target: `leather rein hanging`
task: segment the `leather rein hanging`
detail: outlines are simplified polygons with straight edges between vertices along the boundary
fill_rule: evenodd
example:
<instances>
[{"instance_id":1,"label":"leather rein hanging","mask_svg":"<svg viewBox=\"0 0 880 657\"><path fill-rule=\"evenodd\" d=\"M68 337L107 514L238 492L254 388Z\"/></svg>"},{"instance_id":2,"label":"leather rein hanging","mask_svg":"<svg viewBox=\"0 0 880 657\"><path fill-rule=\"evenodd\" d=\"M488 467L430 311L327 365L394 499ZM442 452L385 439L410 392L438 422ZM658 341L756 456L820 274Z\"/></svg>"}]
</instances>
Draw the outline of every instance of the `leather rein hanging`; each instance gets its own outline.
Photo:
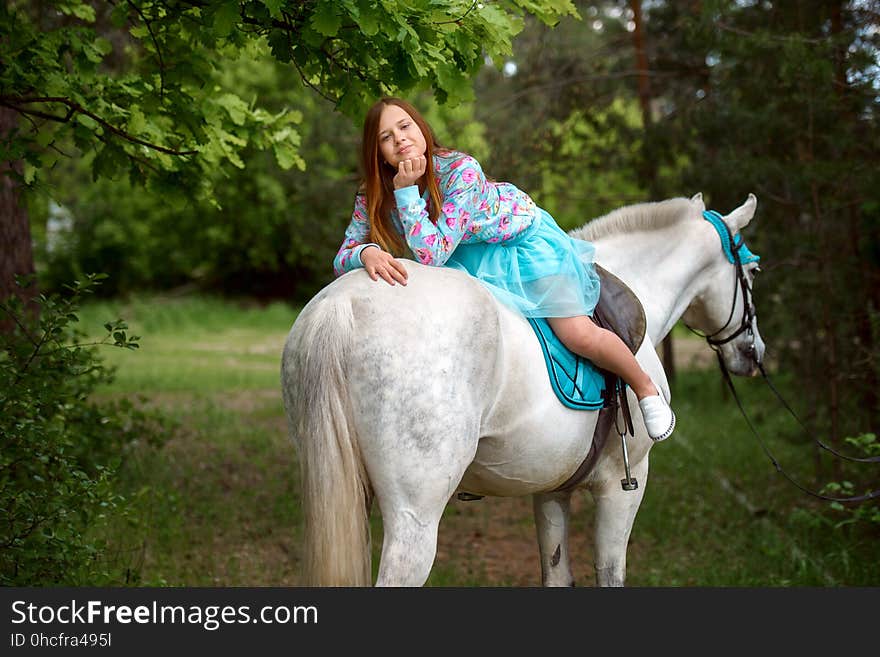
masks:
<instances>
[{"instance_id":1,"label":"leather rein hanging","mask_svg":"<svg viewBox=\"0 0 880 657\"><path fill-rule=\"evenodd\" d=\"M745 246L741 236L731 234L730 229L717 212L705 211L703 216L716 228L723 242L731 247L725 250L736 271L731 309L727 321L720 329L709 335L701 333L686 325L689 330L705 339L716 354L719 365L726 383L731 391L740 411L765 454L780 474L801 491L823 500L837 502L861 502L880 497L880 490L875 490L863 495L847 497L832 497L810 490L791 477L781 466L766 446L746 413L737 393L732 379L724 361L720 346L731 341L744 332L748 332L751 342L750 350L755 353L755 342L753 325L756 314L752 296L752 291L743 267L741 249L753 260L757 260ZM764 380L781 403L805 430L809 431L775 387L769 377L761 362L755 358L759 370ZM744 309L739 327L733 333L722 339L715 338L730 326L736 308L738 291L741 295ZM880 457L855 458L842 454L815 438L815 443L823 449L842 459L863 463L880 463Z\"/></svg>"}]
</instances>

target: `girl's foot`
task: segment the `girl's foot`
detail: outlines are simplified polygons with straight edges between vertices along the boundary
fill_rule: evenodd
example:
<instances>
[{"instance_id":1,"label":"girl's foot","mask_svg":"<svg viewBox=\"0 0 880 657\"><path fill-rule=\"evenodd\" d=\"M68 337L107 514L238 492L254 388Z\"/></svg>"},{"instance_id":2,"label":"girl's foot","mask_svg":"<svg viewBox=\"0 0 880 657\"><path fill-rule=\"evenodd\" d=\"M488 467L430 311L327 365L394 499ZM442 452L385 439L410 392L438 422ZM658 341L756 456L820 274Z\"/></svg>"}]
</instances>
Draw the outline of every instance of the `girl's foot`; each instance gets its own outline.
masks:
<instances>
[{"instance_id":1,"label":"girl's foot","mask_svg":"<svg viewBox=\"0 0 880 657\"><path fill-rule=\"evenodd\" d=\"M675 414L662 396L656 393L655 395L647 396L639 400L639 404L649 436L655 441L659 441L664 440L672 434L675 426Z\"/></svg>"}]
</instances>

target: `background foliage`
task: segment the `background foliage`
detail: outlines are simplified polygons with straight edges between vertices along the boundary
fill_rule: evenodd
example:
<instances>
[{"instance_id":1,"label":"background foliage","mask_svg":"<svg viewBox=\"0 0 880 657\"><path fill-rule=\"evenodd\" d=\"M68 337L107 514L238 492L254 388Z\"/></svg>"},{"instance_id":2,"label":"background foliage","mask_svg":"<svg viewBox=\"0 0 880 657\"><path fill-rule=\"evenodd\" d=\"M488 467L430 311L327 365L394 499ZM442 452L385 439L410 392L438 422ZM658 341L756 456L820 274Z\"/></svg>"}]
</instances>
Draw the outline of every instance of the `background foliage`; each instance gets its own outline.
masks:
<instances>
[{"instance_id":1,"label":"background foliage","mask_svg":"<svg viewBox=\"0 0 880 657\"><path fill-rule=\"evenodd\" d=\"M759 199L757 220L745 237L763 259L756 294L771 372L783 375L808 431L793 422L773 424L774 435L804 449L816 434L847 451L870 453L877 427L880 272L880 188L877 184L880 5L876 0L795 0L783 3L731 0L569 2L562 0L443 1L131 0L106 3L81 0L9 0L0 7L0 159L22 193L17 207L1 207L0 230L19 212L32 235L41 290L52 293L93 271L112 274L97 292L115 300L146 290L179 293L196 290L301 304L332 279L330 264L350 215L357 176L360 113L380 94L405 94L424 110L443 143L474 153L492 177L517 183L569 229L625 204L702 192L709 206L726 213L753 191ZM864 466L845 466L814 452L813 484L833 482L843 490L862 492L876 486L876 472ZM850 517L876 526L876 505L865 505ZM24 252L4 244L4 259Z\"/></svg>"},{"instance_id":2,"label":"background foliage","mask_svg":"<svg viewBox=\"0 0 880 657\"><path fill-rule=\"evenodd\" d=\"M133 497L118 492L114 479L125 457L133 449L159 446L167 426L160 415L139 409L130 399L96 400L91 397L97 388L113 386L113 370L103 365L95 350L97 345L110 345L124 349L138 348L138 338L127 333L127 325L119 319L105 323L106 336L91 343L77 325L80 300L97 285L101 277L91 277L69 288L66 296L40 296L40 319L30 316L15 295L0 305L0 316L13 318L16 329L0 335L0 434L4 438L0 458L0 585L94 585L118 582L119 572L111 573L106 559L108 546L101 532L112 518L126 517Z\"/></svg>"}]
</instances>

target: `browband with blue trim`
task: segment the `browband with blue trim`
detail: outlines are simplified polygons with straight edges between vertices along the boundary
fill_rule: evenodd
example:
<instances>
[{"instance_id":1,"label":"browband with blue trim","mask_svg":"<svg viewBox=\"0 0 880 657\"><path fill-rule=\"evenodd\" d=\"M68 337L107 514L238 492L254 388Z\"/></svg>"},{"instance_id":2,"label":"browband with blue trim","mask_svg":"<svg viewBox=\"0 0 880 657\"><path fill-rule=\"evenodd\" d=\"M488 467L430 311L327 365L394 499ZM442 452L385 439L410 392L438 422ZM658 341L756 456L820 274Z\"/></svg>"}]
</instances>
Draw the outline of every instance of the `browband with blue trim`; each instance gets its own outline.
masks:
<instances>
[{"instance_id":1,"label":"browband with blue trim","mask_svg":"<svg viewBox=\"0 0 880 657\"><path fill-rule=\"evenodd\" d=\"M734 244L730 244L730 233L729 229L724 222L722 217L718 212L711 210L707 210L702 213L705 220L711 223L718 233L722 243L723 250L730 263L735 263L733 249L737 248L739 259L742 264L758 261L760 257L749 250L741 236L737 233L733 236Z\"/></svg>"}]
</instances>

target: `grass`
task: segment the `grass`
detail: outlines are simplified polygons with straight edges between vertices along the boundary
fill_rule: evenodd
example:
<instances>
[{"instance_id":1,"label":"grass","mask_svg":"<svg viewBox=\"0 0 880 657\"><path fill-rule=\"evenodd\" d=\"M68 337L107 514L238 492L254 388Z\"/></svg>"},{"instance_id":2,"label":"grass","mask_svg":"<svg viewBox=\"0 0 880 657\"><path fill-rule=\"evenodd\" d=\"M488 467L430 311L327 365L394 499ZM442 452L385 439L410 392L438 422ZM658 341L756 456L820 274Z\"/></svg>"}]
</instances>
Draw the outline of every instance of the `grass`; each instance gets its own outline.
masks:
<instances>
[{"instance_id":1,"label":"grass","mask_svg":"<svg viewBox=\"0 0 880 657\"><path fill-rule=\"evenodd\" d=\"M674 387L675 406L680 420L674 438L652 449L651 481L633 530L634 541L646 541L651 552L647 571L636 570L630 580L631 584L654 585L749 586L827 586L876 584L880 579L877 563L876 529L836 526L846 516L833 514L827 504L802 493L779 474L754 437L730 395L722 387L719 373L712 371L683 374ZM814 480L814 448L810 440L799 433L796 421L784 411L760 379L736 381L744 404L765 444L785 471L804 486L817 491L824 483ZM781 392L790 400L796 400L795 393L783 383Z\"/></svg>"},{"instance_id":2,"label":"grass","mask_svg":"<svg viewBox=\"0 0 880 657\"><path fill-rule=\"evenodd\" d=\"M285 586L298 584L300 514L297 502L297 458L288 439L279 388L280 352L297 310L283 304L259 306L205 298L142 298L124 302L91 304L81 312L82 326L97 335L103 322L121 316L142 339L139 351L104 350L106 361L118 368L116 385L101 394L135 396L171 416L175 429L161 448L144 447L127 458L119 480L120 490L135 500L131 512L113 522L111 560L121 582L177 586ZM845 516L797 491L778 474L752 436L715 370L681 372L672 390L680 425L672 438L653 447L646 494L634 526L628 554L628 584L635 586L859 586L880 584L876 528L837 525ZM490 500L450 504L441 523L438 556L429 586L481 586L538 585L539 575L530 500ZM746 407L782 466L804 484L816 488L813 449L760 380L737 380ZM576 493L572 531L579 585L591 584L589 535L593 510L587 493ZM373 568L376 573L382 537L380 516L373 510ZM797 400L783 380L777 383L789 400Z\"/></svg>"},{"instance_id":3,"label":"grass","mask_svg":"<svg viewBox=\"0 0 880 657\"><path fill-rule=\"evenodd\" d=\"M124 316L133 334L143 335L139 351L106 349L104 361L118 369L116 383L102 394L135 396L161 408L177 428L160 450L145 448L127 458L120 480L125 493L137 499L133 513L115 523L113 562L132 581L146 585L199 586L291 585L297 583L296 531L300 521L296 498L298 467L288 438L279 389L280 352L297 311L281 303L268 306L239 305L211 298L153 299L89 305L80 313L82 325L97 334L105 321Z\"/></svg>"},{"instance_id":4,"label":"grass","mask_svg":"<svg viewBox=\"0 0 880 657\"><path fill-rule=\"evenodd\" d=\"M106 351L106 363L120 367L114 389L130 393L217 393L225 391L258 390L278 387L280 355L284 340L296 316L296 310L279 302L268 306L236 305L213 298L164 299L153 298L114 303L105 302L88 306L81 315L83 324L98 333L103 322L121 317L129 324L131 334L141 335L140 350L133 353L113 350Z\"/></svg>"}]
</instances>

